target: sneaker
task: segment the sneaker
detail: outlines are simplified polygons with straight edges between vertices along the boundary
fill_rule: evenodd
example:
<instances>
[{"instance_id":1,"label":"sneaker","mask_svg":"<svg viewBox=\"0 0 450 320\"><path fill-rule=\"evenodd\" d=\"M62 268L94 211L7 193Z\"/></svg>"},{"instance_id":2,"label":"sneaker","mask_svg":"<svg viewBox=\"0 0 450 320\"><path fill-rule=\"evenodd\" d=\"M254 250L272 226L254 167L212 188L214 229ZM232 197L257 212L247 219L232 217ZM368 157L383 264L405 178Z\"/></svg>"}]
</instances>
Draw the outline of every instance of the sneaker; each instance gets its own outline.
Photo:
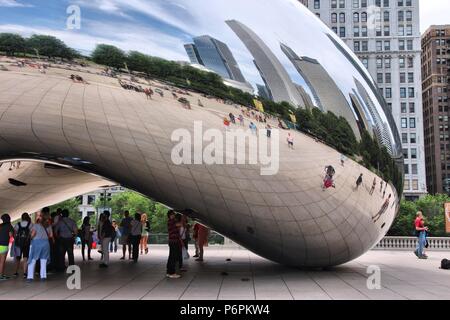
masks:
<instances>
[{"instance_id":1,"label":"sneaker","mask_svg":"<svg viewBox=\"0 0 450 320\"><path fill-rule=\"evenodd\" d=\"M176 279L181 278L181 275L177 274L171 274L173 275L168 275L168 277L172 279Z\"/></svg>"},{"instance_id":2,"label":"sneaker","mask_svg":"<svg viewBox=\"0 0 450 320\"><path fill-rule=\"evenodd\" d=\"M125 260L125 257L121 257L120 260Z\"/></svg>"},{"instance_id":3,"label":"sneaker","mask_svg":"<svg viewBox=\"0 0 450 320\"><path fill-rule=\"evenodd\" d=\"M13 274L14 277L18 277L19 276L18 272L17 272Z\"/></svg>"},{"instance_id":4,"label":"sneaker","mask_svg":"<svg viewBox=\"0 0 450 320\"><path fill-rule=\"evenodd\" d=\"M423 255L418 257L420 259L428 259L428 257Z\"/></svg>"},{"instance_id":5,"label":"sneaker","mask_svg":"<svg viewBox=\"0 0 450 320\"><path fill-rule=\"evenodd\" d=\"M419 256L417 249L416 251L415 249L414 253L418 258Z\"/></svg>"},{"instance_id":6,"label":"sneaker","mask_svg":"<svg viewBox=\"0 0 450 320\"><path fill-rule=\"evenodd\" d=\"M23 279L27 279L27 274L25 272L23 275Z\"/></svg>"},{"instance_id":7,"label":"sneaker","mask_svg":"<svg viewBox=\"0 0 450 320\"><path fill-rule=\"evenodd\" d=\"M10 278L4 275L1 275L0 277L0 281L10 280L8 279Z\"/></svg>"},{"instance_id":8,"label":"sneaker","mask_svg":"<svg viewBox=\"0 0 450 320\"><path fill-rule=\"evenodd\" d=\"M200 256L198 255L194 255L193 258L198 258Z\"/></svg>"},{"instance_id":9,"label":"sneaker","mask_svg":"<svg viewBox=\"0 0 450 320\"><path fill-rule=\"evenodd\" d=\"M195 261L202 262L203 262L203 259L201 258L197 258L199 259L195 259Z\"/></svg>"},{"instance_id":10,"label":"sneaker","mask_svg":"<svg viewBox=\"0 0 450 320\"><path fill-rule=\"evenodd\" d=\"M423 257L428 258L428 255L424 254L422 254Z\"/></svg>"},{"instance_id":11,"label":"sneaker","mask_svg":"<svg viewBox=\"0 0 450 320\"><path fill-rule=\"evenodd\" d=\"M101 268L107 268L108 266L109 265L103 263L98 266Z\"/></svg>"}]
</instances>

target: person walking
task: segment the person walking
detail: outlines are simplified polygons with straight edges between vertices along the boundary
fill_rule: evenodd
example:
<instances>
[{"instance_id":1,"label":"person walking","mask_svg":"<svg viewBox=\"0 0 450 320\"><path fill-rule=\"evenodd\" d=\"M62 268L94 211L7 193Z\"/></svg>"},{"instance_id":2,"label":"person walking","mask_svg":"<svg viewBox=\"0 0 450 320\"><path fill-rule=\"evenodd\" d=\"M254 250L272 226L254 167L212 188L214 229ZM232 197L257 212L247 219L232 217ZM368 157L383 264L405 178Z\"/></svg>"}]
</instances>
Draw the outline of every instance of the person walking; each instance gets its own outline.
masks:
<instances>
[{"instance_id":1,"label":"person walking","mask_svg":"<svg viewBox=\"0 0 450 320\"><path fill-rule=\"evenodd\" d=\"M416 218L414 222L415 230L416 230L416 234L418 238L418 243L416 249L413 253L420 259L426 259L429 257L428 256L424 254L424 249L426 242L426 234L428 231L428 227L425 226L423 214L420 210L416 214Z\"/></svg>"},{"instance_id":2,"label":"person walking","mask_svg":"<svg viewBox=\"0 0 450 320\"><path fill-rule=\"evenodd\" d=\"M22 214L21 219L14 227L14 255L16 262L14 277L18 277L22 258L23 260L23 276L25 280L27 277L27 270L29 253L31 241L31 230L33 225L31 221L31 217L26 212Z\"/></svg>"},{"instance_id":3,"label":"person walking","mask_svg":"<svg viewBox=\"0 0 450 320\"><path fill-rule=\"evenodd\" d=\"M203 260L204 256L204 246L207 246L208 244L209 229L205 226L201 224L199 224L198 231L198 238L199 256L195 261L201 262L205 261Z\"/></svg>"},{"instance_id":4,"label":"person walking","mask_svg":"<svg viewBox=\"0 0 450 320\"><path fill-rule=\"evenodd\" d=\"M356 182L356 190L358 190L360 186L361 185L363 180L362 181L363 174L361 173L357 179Z\"/></svg>"},{"instance_id":5,"label":"person walking","mask_svg":"<svg viewBox=\"0 0 450 320\"><path fill-rule=\"evenodd\" d=\"M376 187L376 182L377 184L376 179L376 177L374 177L373 183L370 191L369 192L370 196L371 195L373 194Z\"/></svg>"},{"instance_id":6,"label":"person walking","mask_svg":"<svg viewBox=\"0 0 450 320\"><path fill-rule=\"evenodd\" d=\"M50 257L50 242L53 242L53 231L50 222L50 216L43 210L37 215L36 222L33 226L31 232L31 243L28 262L27 279L28 282L32 282L34 278L34 274L37 261L41 262L40 263L40 277L41 281L45 281L47 277L47 262Z\"/></svg>"},{"instance_id":7,"label":"person walking","mask_svg":"<svg viewBox=\"0 0 450 320\"><path fill-rule=\"evenodd\" d=\"M173 210L169 210L167 214L168 220L167 224L168 232L168 236L169 254L167 264L167 277L174 279L181 277L181 275L176 273L176 266L180 264L179 259L181 255L180 253L181 249L180 241L180 237L178 229L176 225L175 213Z\"/></svg>"},{"instance_id":8,"label":"person walking","mask_svg":"<svg viewBox=\"0 0 450 320\"><path fill-rule=\"evenodd\" d=\"M252 122L250 122L249 127L249 128L251 131L251 133L257 135L257 126Z\"/></svg>"},{"instance_id":9,"label":"person walking","mask_svg":"<svg viewBox=\"0 0 450 320\"><path fill-rule=\"evenodd\" d=\"M132 219L129 215L129 211L127 210L125 211L124 212L124 217L121 222L120 224L121 240L123 255L120 259L120 260L124 260L126 255L126 250L128 246L128 255L130 260L131 258L131 248L130 237L131 223Z\"/></svg>"},{"instance_id":10,"label":"person walking","mask_svg":"<svg viewBox=\"0 0 450 320\"><path fill-rule=\"evenodd\" d=\"M292 134L290 133L289 132L287 138L288 148L290 149L294 149L294 138Z\"/></svg>"},{"instance_id":11,"label":"person walking","mask_svg":"<svg viewBox=\"0 0 450 320\"><path fill-rule=\"evenodd\" d=\"M109 264L109 243L111 242L111 238L113 237L114 230L110 220L110 212L106 210L105 210L101 218L102 220L100 238L102 249L102 261L100 265L98 266L101 268L107 268Z\"/></svg>"},{"instance_id":12,"label":"person walking","mask_svg":"<svg viewBox=\"0 0 450 320\"><path fill-rule=\"evenodd\" d=\"M132 258L134 262L138 262L139 253L139 249L142 231L141 215L137 212L134 217L134 220L131 221L130 239L132 250Z\"/></svg>"},{"instance_id":13,"label":"person walking","mask_svg":"<svg viewBox=\"0 0 450 320\"><path fill-rule=\"evenodd\" d=\"M91 230L90 220L90 216L86 216L83 220L82 224L80 228L81 232L80 234L81 236L81 245L82 245L81 249L82 257L83 261L85 261L85 249L87 245L87 250L88 260L93 260L91 257L91 251L93 240L93 234Z\"/></svg>"},{"instance_id":14,"label":"person walking","mask_svg":"<svg viewBox=\"0 0 450 320\"><path fill-rule=\"evenodd\" d=\"M240 126L244 126L244 118L242 114L240 114L239 117Z\"/></svg>"},{"instance_id":15,"label":"person walking","mask_svg":"<svg viewBox=\"0 0 450 320\"><path fill-rule=\"evenodd\" d=\"M381 208L378 212L377 214L372 217L373 222L376 223L385 212L387 209L389 205L391 197L391 194L389 194L388 198L385 200Z\"/></svg>"},{"instance_id":16,"label":"person walking","mask_svg":"<svg viewBox=\"0 0 450 320\"><path fill-rule=\"evenodd\" d=\"M148 220L147 214L143 213L141 216L142 231L141 235L140 244L140 252L142 255L144 251L146 255L147 253L148 255L148 240L150 229L150 224Z\"/></svg>"},{"instance_id":17,"label":"person walking","mask_svg":"<svg viewBox=\"0 0 450 320\"><path fill-rule=\"evenodd\" d=\"M112 220L112 226L114 231L112 236L111 241L109 245L109 250L112 254L112 252L117 252L118 242L118 234L121 232L118 232L118 224L117 226L116 220Z\"/></svg>"},{"instance_id":18,"label":"person walking","mask_svg":"<svg viewBox=\"0 0 450 320\"><path fill-rule=\"evenodd\" d=\"M74 257L74 242L78 232L78 229L75 221L69 218L69 212L66 208L62 212L62 217L58 221L55 227L55 234L59 240L59 256L58 271L63 271L66 269L65 262L65 256L67 252L69 266L73 265L75 264Z\"/></svg>"},{"instance_id":19,"label":"person walking","mask_svg":"<svg viewBox=\"0 0 450 320\"><path fill-rule=\"evenodd\" d=\"M6 259L8 252L10 239L14 234L14 229L11 224L11 218L8 214L4 214L1 216L2 224L0 224L0 281L8 280L10 278L4 274L4 270L5 272L5 267Z\"/></svg>"}]
</instances>

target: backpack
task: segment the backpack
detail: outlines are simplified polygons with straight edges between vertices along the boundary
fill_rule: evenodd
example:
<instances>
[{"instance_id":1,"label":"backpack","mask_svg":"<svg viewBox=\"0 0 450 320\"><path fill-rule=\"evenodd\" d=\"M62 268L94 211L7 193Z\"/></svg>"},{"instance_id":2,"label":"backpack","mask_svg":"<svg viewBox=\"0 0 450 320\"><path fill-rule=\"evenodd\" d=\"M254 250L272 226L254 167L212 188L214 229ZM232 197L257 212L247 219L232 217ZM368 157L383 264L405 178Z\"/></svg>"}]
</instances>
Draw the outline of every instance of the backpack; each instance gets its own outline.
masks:
<instances>
[{"instance_id":1,"label":"backpack","mask_svg":"<svg viewBox=\"0 0 450 320\"><path fill-rule=\"evenodd\" d=\"M441 269L449 270L450 268L450 260L446 259L443 259L441 262Z\"/></svg>"},{"instance_id":2,"label":"backpack","mask_svg":"<svg viewBox=\"0 0 450 320\"><path fill-rule=\"evenodd\" d=\"M15 239L14 237L14 241L17 247L22 248L23 248L29 243L30 239L30 232L29 225L30 227L30 223L29 221L25 227L22 227L21 223L18 224L18 229Z\"/></svg>"}]
</instances>

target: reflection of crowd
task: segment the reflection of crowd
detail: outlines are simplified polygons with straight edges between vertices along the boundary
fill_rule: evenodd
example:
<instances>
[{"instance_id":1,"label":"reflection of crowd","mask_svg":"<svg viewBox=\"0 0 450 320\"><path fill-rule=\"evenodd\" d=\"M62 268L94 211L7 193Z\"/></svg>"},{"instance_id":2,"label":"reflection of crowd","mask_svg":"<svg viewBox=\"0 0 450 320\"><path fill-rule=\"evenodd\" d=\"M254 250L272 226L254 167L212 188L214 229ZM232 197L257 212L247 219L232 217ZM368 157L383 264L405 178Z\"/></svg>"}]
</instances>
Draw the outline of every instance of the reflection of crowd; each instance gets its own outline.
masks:
<instances>
[{"instance_id":1,"label":"reflection of crowd","mask_svg":"<svg viewBox=\"0 0 450 320\"><path fill-rule=\"evenodd\" d=\"M10 164L9 171L12 171L14 169L19 169L21 164L21 161L10 161ZM2 167L4 163L2 163L4 162L0 163L0 168Z\"/></svg>"}]
</instances>

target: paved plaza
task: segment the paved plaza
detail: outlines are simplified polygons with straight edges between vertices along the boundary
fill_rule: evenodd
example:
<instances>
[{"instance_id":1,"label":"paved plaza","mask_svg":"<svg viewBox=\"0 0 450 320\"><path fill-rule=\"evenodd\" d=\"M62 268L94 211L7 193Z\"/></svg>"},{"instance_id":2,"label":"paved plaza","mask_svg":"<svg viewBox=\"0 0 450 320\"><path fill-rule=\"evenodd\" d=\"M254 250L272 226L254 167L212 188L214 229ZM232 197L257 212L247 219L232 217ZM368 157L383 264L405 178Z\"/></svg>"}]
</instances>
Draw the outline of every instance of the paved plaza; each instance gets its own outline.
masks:
<instances>
[{"instance_id":1,"label":"paved plaza","mask_svg":"<svg viewBox=\"0 0 450 320\"><path fill-rule=\"evenodd\" d=\"M354 261L326 270L301 270L287 267L268 261L242 248L226 246L211 246L205 250L205 262L201 263L190 260L186 263L188 270L181 279L167 279L165 267L168 250L167 246L151 246L149 254L142 257L136 265L129 261L119 261L121 254L112 254L110 267L106 270L98 268L99 254L95 251L92 255L96 261L80 264L82 271L82 290L68 290L66 286L66 274L50 275L47 282L26 283L23 279L14 279L0 283L0 300L74 299L91 300L101 299L112 300L158 299L205 300L227 299L238 300L269 299L273 300L338 299L354 299L358 300L375 299L450 299L450 271L439 269L441 259L450 255L446 252L429 252L429 260L418 260L410 251L390 251L372 250ZM366 271L369 265L378 265L381 269L381 290L369 290L366 284L368 275ZM12 260L8 258L7 273L12 274ZM80 261L79 249L75 257Z\"/></svg>"}]
</instances>

